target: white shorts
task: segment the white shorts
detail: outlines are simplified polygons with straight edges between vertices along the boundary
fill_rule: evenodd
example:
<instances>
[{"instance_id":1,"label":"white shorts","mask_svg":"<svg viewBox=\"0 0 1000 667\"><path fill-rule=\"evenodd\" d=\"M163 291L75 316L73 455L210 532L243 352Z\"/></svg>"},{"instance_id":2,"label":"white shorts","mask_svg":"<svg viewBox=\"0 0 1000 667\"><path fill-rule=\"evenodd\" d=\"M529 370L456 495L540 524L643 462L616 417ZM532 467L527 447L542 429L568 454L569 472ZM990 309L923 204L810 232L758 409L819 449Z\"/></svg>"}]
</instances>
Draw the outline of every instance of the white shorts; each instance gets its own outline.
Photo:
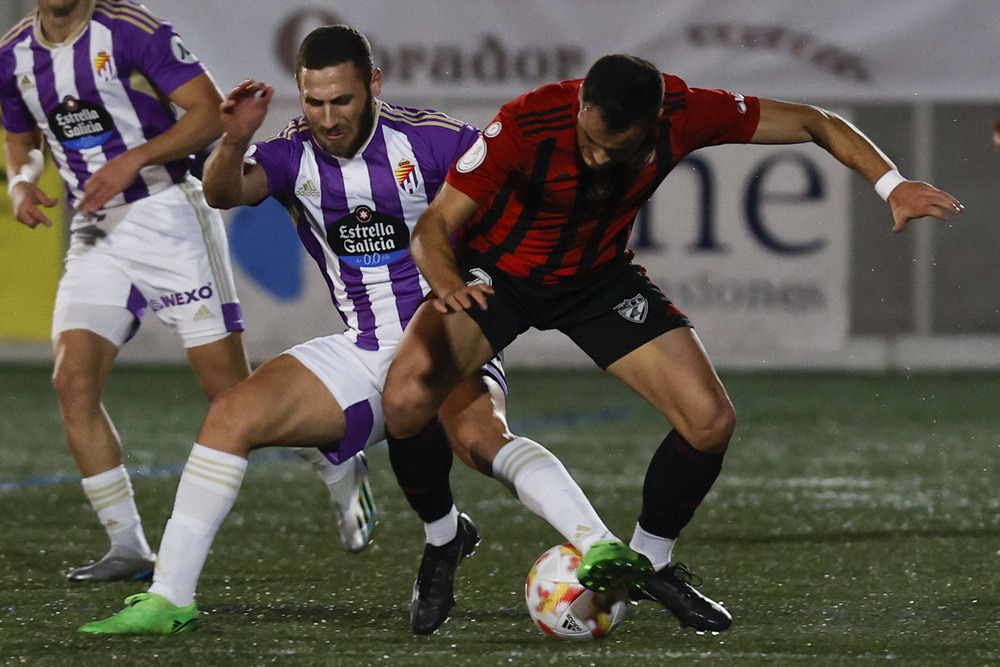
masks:
<instances>
[{"instance_id":1,"label":"white shorts","mask_svg":"<svg viewBox=\"0 0 1000 667\"><path fill-rule=\"evenodd\" d=\"M310 340L283 352L294 357L323 382L345 414L346 426L344 435L336 445L320 448L331 462L338 465L366 447L385 439L385 429L381 403L383 386L397 346L373 351L359 348L343 332ZM499 384L505 393L507 389L501 358L498 356L483 366L481 373Z\"/></svg>"},{"instance_id":2,"label":"white shorts","mask_svg":"<svg viewBox=\"0 0 1000 667\"><path fill-rule=\"evenodd\" d=\"M368 446L386 438L381 403L382 389L396 346L372 351L359 348L343 333L313 339L285 351L299 361L323 382L345 414L346 426L344 435L334 448L321 448L334 465L341 463Z\"/></svg>"},{"instance_id":3,"label":"white shorts","mask_svg":"<svg viewBox=\"0 0 1000 667\"><path fill-rule=\"evenodd\" d=\"M53 317L52 338L69 329L88 329L120 346L134 335L148 306L165 324L177 330L186 348L211 343L243 328L240 305L237 299L224 224L219 212L207 206L199 181L191 178L133 203L106 210L103 219L92 223L77 215L73 220L70 244L57 293Z\"/></svg>"}]
</instances>

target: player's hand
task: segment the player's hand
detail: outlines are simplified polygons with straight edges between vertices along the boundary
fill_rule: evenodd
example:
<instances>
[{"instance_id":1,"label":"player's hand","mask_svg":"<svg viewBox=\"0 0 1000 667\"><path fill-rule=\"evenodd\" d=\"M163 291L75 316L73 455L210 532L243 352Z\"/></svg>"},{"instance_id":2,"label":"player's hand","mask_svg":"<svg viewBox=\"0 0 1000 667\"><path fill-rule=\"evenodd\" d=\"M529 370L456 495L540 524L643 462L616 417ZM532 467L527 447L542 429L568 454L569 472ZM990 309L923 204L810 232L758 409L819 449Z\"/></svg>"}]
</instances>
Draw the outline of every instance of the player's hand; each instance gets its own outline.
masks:
<instances>
[{"instance_id":1,"label":"player's hand","mask_svg":"<svg viewBox=\"0 0 1000 667\"><path fill-rule=\"evenodd\" d=\"M237 143L248 144L253 134L261 125L266 115L269 103L274 93L274 88L253 80L245 80L232 90L220 106L224 135L230 140Z\"/></svg>"},{"instance_id":2,"label":"player's hand","mask_svg":"<svg viewBox=\"0 0 1000 667\"><path fill-rule=\"evenodd\" d=\"M48 196L35 185L29 182L21 182L14 186L11 195L12 208L16 220L32 229L40 225L51 227L52 221L40 210L39 206L52 207L58 203L57 199Z\"/></svg>"},{"instance_id":3,"label":"player's hand","mask_svg":"<svg viewBox=\"0 0 1000 667\"><path fill-rule=\"evenodd\" d=\"M494 294L494 289L484 283L477 283L470 285L466 285L459 289L455 290L444 296L439 296L433 302L434 307L442 313L453 313L471 309L475 303L481 310L488 310L487 296Z\"/></svg>"},{"instance_id":4,"label":"player's hand","mask_svg":"<svg viewBox=\"0 0 1000 667\"><path fill-rule=\"evenodd\" d=\"M122 192L136 180L143 165L135 152L130 150L108 161L88 178L84 186L84 196L76 203L76 209L85 216L90 216L103 208L109 200Z\"/></svg>"},{"instance_id":5,"label":"player's hand","mask_svg":"<svg viewBox=\"0 0 1000 667\"><path fill-rule=\"evenodd\" d=\"M964 206L953 196L926 183L917 181L906 181L899 184L891 193L888 200L893 212L894 224L892 232L903 232L910 220L927 216L932 216L946 221L952 215L961 214L964 210Z\"/></svg>"}]
</instances>

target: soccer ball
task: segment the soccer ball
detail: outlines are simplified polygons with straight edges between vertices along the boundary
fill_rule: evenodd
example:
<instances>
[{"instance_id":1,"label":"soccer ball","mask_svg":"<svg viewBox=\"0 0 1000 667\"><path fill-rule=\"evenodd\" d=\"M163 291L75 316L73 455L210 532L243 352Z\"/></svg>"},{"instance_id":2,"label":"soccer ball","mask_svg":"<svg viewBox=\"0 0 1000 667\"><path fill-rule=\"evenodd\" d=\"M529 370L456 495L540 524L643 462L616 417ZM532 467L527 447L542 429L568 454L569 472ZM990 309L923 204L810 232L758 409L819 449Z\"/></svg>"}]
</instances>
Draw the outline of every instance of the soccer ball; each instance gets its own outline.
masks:
<instances>
[{"instance_id":1,"label":"soccer ball","mask_svg":"<svg viewBox=\"0 0 1000 667\"><path fill-rule=\"evenodd\" d=\"M614 601L607 611L601 609L596 593L584 588L578 581L576 573L582 555L569 543L553 546L540 556L529 571L525 586L525 598L528 611L535 624L547 635L560 639L589 640L601 638L611 632L626 615L626 603L621 600Z\"/></svg>"}]
</instances>

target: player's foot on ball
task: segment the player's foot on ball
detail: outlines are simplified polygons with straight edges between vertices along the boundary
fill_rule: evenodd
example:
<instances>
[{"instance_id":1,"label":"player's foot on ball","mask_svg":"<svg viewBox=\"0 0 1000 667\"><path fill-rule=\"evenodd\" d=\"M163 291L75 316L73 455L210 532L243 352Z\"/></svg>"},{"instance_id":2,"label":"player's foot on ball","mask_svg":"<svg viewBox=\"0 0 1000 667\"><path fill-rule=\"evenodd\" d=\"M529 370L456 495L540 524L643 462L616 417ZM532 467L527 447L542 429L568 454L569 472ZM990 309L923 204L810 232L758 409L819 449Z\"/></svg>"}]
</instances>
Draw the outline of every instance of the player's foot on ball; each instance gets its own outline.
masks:
<instances>
[{"instance_id":1,"label":"player's foot on ball","mask_svg":"<svg viewBox=\"0 0 1000 667\"><path fill-rule=\"evenodd\" d=\"M718 632L726 630L732 623L732 616L723 606L699 592L695 587L702 582L684 565L679 563L666 567L647 578L638 591L633 594L632 600L651 600L659 603L665 607L679 620L681 627L690 627L697 630Z\"/></svg>"},{"instance_id":2,"label":"player's foot on ball","mask_svg":"<svg viewBox=\"0 0 1000 667\"><path fill-rule=\"evenodd\" d=\"M419 635L431 634L447 620L451 608L455 605L454 592L454 580L456 570L461 560L473 554L480 541L479 535L472 521L466 514L462 513L458 519L458 530L456 536L449 542L441 546L425 545L425 549L417 578L413 586L410 619L413 632Z\"/></svg>"},{"instance_id":3,"label":"player's foot on ball","mask_svg":"<svg viewBox=\"0 0 1000 667\"><path fill-rule=\"evenodd\" d=\"M106 555L99 560L89 565L74 569L66 575L71 582L103 582L151 580L154 567L154 554L143 554L129 547L123 546L113 546Z\"/></svg>"},{"instance_id":4,"label":"player's foot on ball","mask_svg":"<svg viewBox=\"0 0 1000 667\"><path fill-rule=\"evenodd\" d=\"M360 452L351 459L355 471L346 475L337 485L350 485L342 497L349 499L344 503L333 501L337 516L340 539L346 550L351 553L359 553L365 550L372 541L372 536L376 522L377 513L369 480L367 461L364 452Z\"/></svg>"},{"instance_id":5,"label":"player's foot on ball","mask_svg":"<svg viewBox=\"0 0 1000 667\"><path fill-rule=\"evenodd\" d=\"M126 607L111 617L83 625L77 631L98 634L174 634L195 630L197 626L198 611L194 602L184 607L178 607L159 595L148 593L141 593L125 598Z\"/></svg>"},{"instance_id":6,"label":"player's foot on ball","mask_svg":"<svg viewBox=\"0 0 1000 667\"><path fill-rule=\"evenodd\" d=\"M636 588L654 572L648 558L631 549L628 545L618 540L601 540L592 544L582 558L577 570L577 578L584 587L598 593L624 588L631 590Z\"/></svg>"}]
</instances>

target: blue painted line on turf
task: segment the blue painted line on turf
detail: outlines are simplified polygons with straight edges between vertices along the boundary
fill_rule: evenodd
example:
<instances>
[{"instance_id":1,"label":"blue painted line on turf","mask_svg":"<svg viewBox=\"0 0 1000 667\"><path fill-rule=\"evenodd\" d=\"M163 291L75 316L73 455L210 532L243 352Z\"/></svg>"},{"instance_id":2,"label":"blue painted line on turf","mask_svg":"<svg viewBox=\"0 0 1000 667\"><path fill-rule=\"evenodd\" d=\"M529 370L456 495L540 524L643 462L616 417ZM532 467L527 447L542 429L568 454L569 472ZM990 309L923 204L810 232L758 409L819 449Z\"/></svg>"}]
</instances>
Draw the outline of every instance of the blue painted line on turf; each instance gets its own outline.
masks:
<instances>
[{"instance_id":1,"label":"blue painted line on turf","mask_svg":"<svg viewBox=\"0 0 1000 667\"><path fill-rule=\"evenodd\" d=\"M591 423L603 423L622 420L631 414L632 410L625 408L609 408L587 413L550 416L533 419L510 419L510 427L516 432L563 427ZM62 473L31 477L20 480L0 481L0 494L21 489L80 482L79 473L68 474ZM129 474L134 478L164 478L180 476L186 462L181 463L143 467L129 470ZM289 459L296 456L290 452L279 448L255 453L252 459L254 463Z\"/></svg>"},{"instance_id":2,"label":"blue painted line on turf","mask_svg":"<svg viewBox=\"0 0 1000 667\"><path fill-rule=\"evenodd\" d=\"M79 483L81 479L78 472L71 474L56 474L32 477L21 480L0 481L0 493L12 491L19 489L38 487L68 483ZM166 478L179 476L185 465L186 461L181 463L143 467L128 470L132 478ZM274 450L253 455L253 462L281 460L294 457L293 453L283 450Z\"/></svg>"}]
</instances>

